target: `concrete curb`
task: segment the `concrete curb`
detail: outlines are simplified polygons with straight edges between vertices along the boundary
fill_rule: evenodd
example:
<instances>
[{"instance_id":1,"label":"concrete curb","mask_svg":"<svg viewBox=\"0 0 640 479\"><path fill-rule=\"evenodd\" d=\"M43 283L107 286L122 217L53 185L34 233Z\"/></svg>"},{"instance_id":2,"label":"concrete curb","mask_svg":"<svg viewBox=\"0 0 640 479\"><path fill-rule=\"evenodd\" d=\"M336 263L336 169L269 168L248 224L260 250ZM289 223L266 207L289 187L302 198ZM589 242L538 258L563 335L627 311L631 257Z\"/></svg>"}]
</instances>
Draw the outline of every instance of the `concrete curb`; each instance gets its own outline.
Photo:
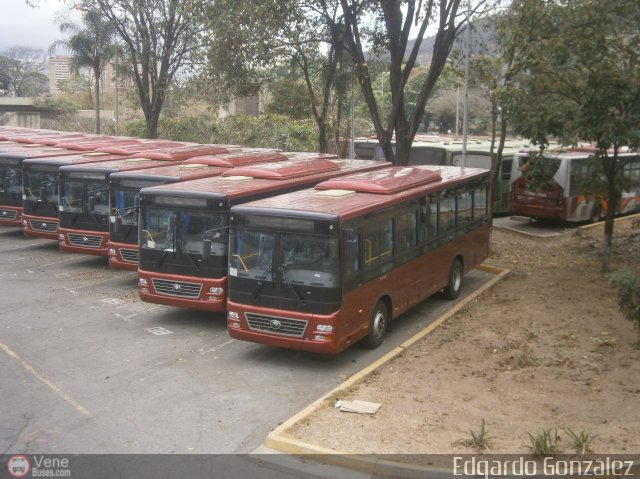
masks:
<instances>
[{"instance_id":1,"label":"concrete curb","mask_svg":"<svg viewBox=\"0 0 640 479\"><path fill-rule=\"evenodd\" d=\"M582 231L592 229L599 226L603 226L604 220L602 220L597 222L588 224L587 225L583 225L578 228L578 231ZM636 218L640 218L640 214L634 214L632 215L631 215L619 217L614 218L614 223L622 221L631 219L632 220Z\"/></svg>"},{"instance_id":2,"label":"concrete curb","mask_svg":"<svg viewBox=\"0 0 640 479\"><path fill-rule=\"evenodd\" d=\"M347 453L304 442L284 435L288 429L303 421L333 398L338 397L356 384L365 379L379 368L401 354L407 349L460 311L486 291L508 276L511 271L490 265L481 265L476 268L497 275L480 288L459 302L443 315L438 318L421 331L371 364L355 374L273 430L266 438L263 445L272 449L285 453L297 455L321 455L324 462L372 473L394 475L403 474L399 477L415 478L434 477L439 475L450 476L450 471L444 469L377 459L373 456L367 456Z\"/></svg>"}]
</instances>

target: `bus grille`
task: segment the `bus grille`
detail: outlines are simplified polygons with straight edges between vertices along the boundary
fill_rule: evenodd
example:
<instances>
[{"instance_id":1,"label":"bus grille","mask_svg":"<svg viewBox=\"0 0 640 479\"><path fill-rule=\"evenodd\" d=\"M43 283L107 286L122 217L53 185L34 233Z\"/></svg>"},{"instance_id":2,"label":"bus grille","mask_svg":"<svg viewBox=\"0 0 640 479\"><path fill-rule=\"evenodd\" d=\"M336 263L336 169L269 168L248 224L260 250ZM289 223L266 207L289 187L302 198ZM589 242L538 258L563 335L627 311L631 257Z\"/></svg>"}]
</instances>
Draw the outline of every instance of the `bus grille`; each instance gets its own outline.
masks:
<instances>
[{"instance_id":1,"label":"bus grille","mask_svg":"<svg viewBox=\"0 0 640 479\"><path fill-rule=\"evenodd\" d=\"M16 210L12 210L0 209L0 220L15 220L17 216L17 212Z\"/></svg>"},{"instance_id":2,"label":"bus grille","mask_svg":"<svg viewBox=\"0 0 640 479\"><path fill-rule=\"evenodd\" d=\"M35 231L51 232L55 232L59 223L50 221L45 221L30 219L29 221L31 229Z\"/></svg>"},{"instance_id":3,"label":"bus grille","mask_svg":"<svg viewBox=\"0 0 640 479\"><path fill-rule=\"evenodd\" d=\"M123 260L129 262L134 263L138 263L139 261L139 251L136 249L130 249L120 248L120 254Z\"/></svg>"},{"instance_id":4,"label":"bus grille","mask_svg":"<svg viewBox=\"0 0 640 479\"><path fill-rule=\"evenodd\" d=\"M102 243L102 237L100 236L87 235L68 233L69 242L73 245L78 246L92 248L100 248Z\"/></svg>"},{"instance_id":5,"label":"bus grille","mask_svg":"<svg viewBox=\"0 0 640 479\"><path fill-rule=\"evenodd\" d=\"M277 317L251 313L244 313L250 329L256 331L272 333L285 336L296 337L302 337L309 321L296 319Z\"/></svg>"},{"instance_id":6,"label":"bus grille","mask_svg":"<svg viewBox=\"0 0 640 479\"><path fill-rule=\"evenodd\" d=\"M199 298L202 287L202 284L167 280L155 279L155 277L152 281L155 291L159 294L187 298Z\"/></svg>"}]
</instances>

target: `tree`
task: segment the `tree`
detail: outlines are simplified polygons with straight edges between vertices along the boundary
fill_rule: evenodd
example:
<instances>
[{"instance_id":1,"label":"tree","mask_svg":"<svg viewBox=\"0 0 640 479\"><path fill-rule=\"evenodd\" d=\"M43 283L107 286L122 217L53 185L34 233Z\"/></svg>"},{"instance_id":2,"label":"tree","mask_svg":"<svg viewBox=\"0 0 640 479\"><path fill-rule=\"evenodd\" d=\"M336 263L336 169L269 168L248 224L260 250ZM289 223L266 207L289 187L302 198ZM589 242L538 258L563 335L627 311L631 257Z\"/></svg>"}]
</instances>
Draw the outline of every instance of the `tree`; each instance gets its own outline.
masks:
<instances>
[{"instance_id":1,"label":"tree","mask_svg":"<svg viewBox=\"0 0 640 479\"><path fill-rule=\"evenodd\" d=\"M593 143L597 149L590 178L591 196L595 202L601 197L606 200L606 213L604 227L603 271L609 271L615 212L619 205L625 182L625 162L618 154L627 146L634 148L640 147L640 32L640 10L634 0L588 0L563 4L542 0L522 0L512 5L513 13L523 21L518 27L520 33L511 37L519 53L513 63L514 71L521 72L507 87L509 103L507 107L516 129L525 136L541 144L547 144L549 136L556 136L564 144L569 145L581 140Z\"/></svg>"},{"instance_id":2,"label":"tree","mask_svg":"<svg viewBox=\"0 0 640 479\"><path fill-rule=\"evenodd\" d=\"M345 24L345 40L354 65L354 73L360 85L372 119L375 131L387 161L402 165L408 163L412 143L422 120L426 104L433 92L437 81L442 72L455 40L466 24L470 15L478 12L485 4L484 0L477 1L466 17L460 12L460 0L446 0L432 1L424 2L415 0L397 1L373 0L340 0L341 17L337 18ZM377 103L373 88L373 84L365 49L365 45L370 45L373 53L389 55L391 107L385 119ZM417 63L418 53L428 27L434 19L438 24L429 68L411 110L406 107L407 84ZM413 33L414 23L418 28L412 48L407 48L409 36ZM326 13L330 13L329 4L324 0L317 0L318 4ZM392 140L395 134L396 151L392 150ZM328 24L332 22L330 15L324 15Z\"/></svg>"},{"instance_id":3,"label":"tree","mask_svg":"<svg viewBox=\"0 0 640 479\"><path fill-rule=\"evenodd\" d=\"M114 25L103 17L100 12L93 10L87 10L82 13L82 25L67 22L60 24L60 32L72 34L68 39L56 41L51 47L50 51L54 51L58 46L62 46L72 53L72 67L77 73L81 67L89 67L93 73L96 118L96 133L101 133L100 116L101 105L100 98L100 80L107 64L113 56L112 40L115 32Z\"/></svg>"},{"instance_id":4,"label":"tree","mask_svg":"<svg viewBox=\"0 0 640 479\"><path fill-rule=\"evenodd\" d=\"M132 74L146 122L146 138L156 138L159 118L172 81L179 69L185 67L190 55L202 42L201 14L203 10L204 0L84 0L82 3L87 9L99 11L107 21L113 24L117 35L123 42L128 55Z\"/></svg>"},{"instance_id":5,"label":"tree","mask_svg":"<svg viewBox=\"0 0 640 479\"><path fill-rule=\"evenodd\" d=\"M11 91L16 97L31 96L37 96L43 89L47 82L47 76L42 72L45 69L44 54L41 50L28 47L19 46L6 49L0 55L0 79L5 89Z\"/></svg>"},{"instance_id":6,"label":"tree","mask_svg":"<svg viewBox=\"0 0 640 479\"><path fill-rule=\"evenodd\" d=\"M328 25L304 1L284 2L277 0L258 2L247 0L217 0L212 2L207 13L207 27L210 32L208 53L209 75L227 95L243 95L254 93L270 82L270 68L279 63L288 63L290 80L301 79L306 88L308 108L317 125L319 150L326 151L331 108L341 90L340 65L344 66L344 47L342 31L335 17L336 9L327 13L334 21Z\"/></svg>"}]
</instances>

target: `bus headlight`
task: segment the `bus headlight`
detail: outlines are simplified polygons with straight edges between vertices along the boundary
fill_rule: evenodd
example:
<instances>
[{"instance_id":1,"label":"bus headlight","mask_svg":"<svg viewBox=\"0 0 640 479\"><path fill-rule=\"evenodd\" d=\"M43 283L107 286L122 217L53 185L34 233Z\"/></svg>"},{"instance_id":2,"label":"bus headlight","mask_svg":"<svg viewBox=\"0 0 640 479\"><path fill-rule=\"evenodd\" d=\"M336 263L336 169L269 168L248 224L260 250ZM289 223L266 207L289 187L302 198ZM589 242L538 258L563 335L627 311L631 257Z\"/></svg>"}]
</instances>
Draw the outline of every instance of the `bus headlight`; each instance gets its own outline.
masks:
<instances>
[{"instance_id":1,"label":"bus headlight","mask_svg":"<svg viewBox=\"0 0 640 479\"><path fill-rule=\"evenodd\" d=\"M23 227L28 227L28 223L27 220L23 220L22 223Z\"/></svg>"},{"instance_id":2,"label":"bus headlight","mask_svg":"<svg viewBox=\"0 0 640 479\"><path fill-rule=\"evenodd\" d=\"M316 331L318 332L322 332L329 333L333 332L333 326L328 324L320 324L316 326Z\"/></svg>"},{"instance_id":3,"label":"bus headlight","mask_svg":"<svg viewBox=\"0 0 640 479\"><path fill-rule=\"evenodd\" d=\"M238 320L239 318L239 316L237 312L232 311L228 311L228 318L234 320Z\"/></svg>"},{"instance_id":4,"label":"bus headlight","mask_svg":"<svg viewBox=\"0 0 640 479\"><path fill-rule=\"evenodd\" d=\"M63 234L59 234L58 238L60 241L64 241L65 239L65 235Z\"/></svg>"},{"instance_id":5,"label":"bus headlight","mask_svg":"<svg viewBox=\"0 0 640 479\"><path fill-rule=\"evenodd\" d=\"M112 248L109 248L108 253L110 255L114 255L115 257L116 253L116 250Z\"/></svg>"},{"instance_id":6,"label":"bus headlight","mask_svg":"<svg viewBox=\"0 0 640 479\"><path fill-rule=\"evenodd\" d=\"M224 288L218 287L210 287L209 289L209 293L216 294L223 294L224 292Z\"/></svg>"},{"instance_id":7,"label":"bus headlight","mask_svg":"<svg viewBox=\"0 0 640 479\"><path fill-rule=\"evenodd\" d=\"M148 284L146 279L144 278L139 278L139 286L147 286Z\"/></svg>"}]
</instances>

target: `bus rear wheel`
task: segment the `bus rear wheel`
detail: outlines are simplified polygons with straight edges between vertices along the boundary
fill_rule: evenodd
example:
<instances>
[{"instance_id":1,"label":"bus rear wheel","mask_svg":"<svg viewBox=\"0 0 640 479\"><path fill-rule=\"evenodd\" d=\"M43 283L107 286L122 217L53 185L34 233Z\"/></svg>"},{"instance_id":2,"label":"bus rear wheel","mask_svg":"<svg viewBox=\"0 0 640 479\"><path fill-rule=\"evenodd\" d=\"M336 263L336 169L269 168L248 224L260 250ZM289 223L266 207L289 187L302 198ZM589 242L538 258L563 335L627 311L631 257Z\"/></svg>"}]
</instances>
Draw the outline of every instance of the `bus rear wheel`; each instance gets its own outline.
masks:
<instances>
[{"instance_id":1,"label":"bus rear wheel","mask_svg":"<svg viewBox=\"0 0 640 479\"><path fill-rule=\"evenodd\" d=\"M386 335L389 325L389 314L387 306L383 301L379 301L374 308L369 325L369 333L364 342L365 346L370 349L374 349L381 345Z\"/></svg>"},{"instance_id":2,"label":"bus rear wheel","mask_svg":"<svg viewBox=\"0 0 640 479\"><path fill-rule=\"evenodd\" d=\"M446 298L451 300L455 299L459 296L461 288L462 282L463 271L463 267L462 263L460 259L456 259L453 263L450 270L449 274L448 285L443 289L443 294Z\"/></svg>"}]
</instances>

